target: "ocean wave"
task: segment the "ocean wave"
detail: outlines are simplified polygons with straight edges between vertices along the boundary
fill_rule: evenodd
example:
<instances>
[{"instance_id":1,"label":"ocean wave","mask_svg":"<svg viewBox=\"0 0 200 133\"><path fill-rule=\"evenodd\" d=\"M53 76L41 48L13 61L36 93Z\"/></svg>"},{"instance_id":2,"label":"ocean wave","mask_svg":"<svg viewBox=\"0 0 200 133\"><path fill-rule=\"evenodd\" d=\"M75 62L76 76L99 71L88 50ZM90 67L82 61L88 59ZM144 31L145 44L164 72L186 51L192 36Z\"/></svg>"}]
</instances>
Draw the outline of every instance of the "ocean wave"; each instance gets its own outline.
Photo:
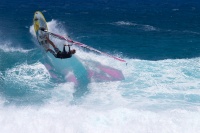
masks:
<instances>
[{"instance_id":1,"label":"ocean wave","mask_svg":"<svg viewBox=\"0 0 200 133\"><path fill-rule=\"evenodd\" d=\"M150 25L141 25L142 29L145 31L158 31L158 28L155 27Z\"/></svg>"},{"instance_id":2,"label":"ocean wave","mask_svg":"<svg viewBox=\"0 0 200 133\"><path fill-rule=\"evenodd\" d=\"M127 21L118 21L116 22L111 23L112 25L123 26L133 26L137 29L140 29L144 31L157 31L160 29L150 25L139 24Z\"/></svg>"},{"instance_id":3,"label":"ocean wave","mask_svg":"<svg viewBox=\"0 0 200 133\"><path fill-rule=\"evenodd\" d=\"M187 33L199 35L200 33L198 32L186 30L185 30L181 32Z\"/></svg>"},{"instance_id":4,"label":"ocean wave","mask_svg":"<svg viewBox=\"0 0 200 133\"><path fill-rule=\"evenodd\" d=\"M5 52L14 52L27 53L33 49L29 50L28 50L18 47L14 47L11 45L12 43L8 41L9 42L2 42L4 43L0 45L0 49Z\"/></svg>"},{"instance_id":5,"label":"ocean wave","mask_svg":"<svg viewBox=\"0 0 200 133\"><path fill-rule=\"evenodd\" d=\"M200 57L193 59L185 59L153 61L131 59L127 59L128 65L113 61L111 65L120 67L123 71L126 77L125 81L98 83L90 83L88 86L89 92L84 95L77 104L72 104L74 89L72 84L60 84L51 91L51 98L46 100L45 103L38 107L32 105L23 107L17 106L3 106L4 99L0 99L0 123L2 126L0 132L11 132L16 129L20 132L37 132L37 129L31 125L39 122L38 127L41 132L55 132L60 133L64 131L69 132L81 132L85 133L98 131L99 132L114 132L118 133L125 132L129 133L134 132L144 133L148 132L150 127L152 132L159 133L161 128L167 130L162 130L161 133L174 132L182 132L186 133L193 132L198 132L200 129L198 122L200 117L199 112L199 74L200 70L198 66ZM22 72L21 76L22 80L18 83L24 83L24 80L28 80L27 84L32 84L32 82L43 81L45 77L47 82L44 66L39 63L28 65L25 63L9 70L13 77L12 82L19 79L18 72L23 69L34 70L33 74L30 74ZM85 123L87 125L79 127L81 123ZM37 68L42 71L40 76ZM43 92L47 94L47 89ZM44 84L40 82L37 84ZM134 123L135 127L132 126ZM154 123L152 127L152 122Z\"/></svg>"},{"instance_id":6,"label":"ocean wave","mask_svg":"<svg viewBox=\"0 0 200 133\"><path fill-rule=\"evenodd\" d=\"M178 30L166 29L162 29L155 27L151 25L145 24L139 24L127 21L119 21L111 23L112 25L119 26L132 26L136 29L142 30L145 31L159 31L170 32L185 33L194 34L199 35L200 33L200 32L193 31L187 30L181 30L183 31Z\"/></svg>"},{"instance_id":7,"label":"ocean wave","mask_svg":"<svg viewBox=\"0 0 200 133\"><path fill-rule=\"evenodd\" d=\"M179 11L179 9L178 8L174 8L174 9L171 10L173 11Z\"/></svg>"}]
</instances>

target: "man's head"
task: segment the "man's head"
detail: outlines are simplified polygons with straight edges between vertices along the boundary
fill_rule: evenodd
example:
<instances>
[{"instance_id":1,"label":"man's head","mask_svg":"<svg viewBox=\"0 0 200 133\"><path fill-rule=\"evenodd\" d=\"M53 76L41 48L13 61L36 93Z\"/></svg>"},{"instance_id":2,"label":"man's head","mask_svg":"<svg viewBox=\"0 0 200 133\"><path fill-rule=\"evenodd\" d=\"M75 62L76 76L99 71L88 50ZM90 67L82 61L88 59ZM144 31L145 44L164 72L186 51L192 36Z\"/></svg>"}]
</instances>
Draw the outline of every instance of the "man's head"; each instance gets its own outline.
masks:
<instances>
[{"instance_id":1,"label":"man's head","mask_svg":"<svg viewBox=\"0 0 200 133\"><path fill-rule=\"evenodd\" d=\"M76 52L76 50L74 48L72 51L71 49L71 54L75 54Z\"/></svg>"}]
</instances>

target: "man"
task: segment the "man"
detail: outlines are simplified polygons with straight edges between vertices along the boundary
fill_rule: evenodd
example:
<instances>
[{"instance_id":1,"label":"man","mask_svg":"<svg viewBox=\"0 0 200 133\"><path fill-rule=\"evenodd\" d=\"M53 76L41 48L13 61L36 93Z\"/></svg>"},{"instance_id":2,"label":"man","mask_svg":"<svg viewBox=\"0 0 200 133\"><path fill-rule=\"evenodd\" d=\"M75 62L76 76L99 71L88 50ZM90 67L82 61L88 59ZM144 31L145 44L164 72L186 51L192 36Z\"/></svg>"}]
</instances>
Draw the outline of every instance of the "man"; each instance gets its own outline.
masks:
<instances>
[{"instance_id":1,"label":"man","mask_svg":"<svg viewBox=\"0 0 200 133\"><path fill-rule=\"evenodd\" d=\"M76 50L75 49L71 50L70 51L70 45L64 45L63 47L63 51L61 52L49 38L48 35L45 35L48 33L44 32L47 30L43 27L40 27L40 31L41 37L42 38L46 36L46 40L45 41L42 46L43 46L46 51L48 52L48 51L54 55L56 57L54 58L59 58L63 59L67 58L71 58L72 54L75 54L76 52ZM66 52L65 47L66 46L68 46L69 48L68 52ZM53 50L49 48L49 44L53 46L52 47L55 49Z\"/></svg>"},{"instance_id":2,"label":"man","mask_svg":"<svg viewBox=\"0 0 200 133\"><path fill-rule=\"evenodd\" d=\"M76 50L75 49L71 50L70 49L70 45L66 45L66 43L63 47L63 51L61 52L54 44L49 38L50 37L46 37L48 43L51 44L54 49L54 51L51 49L50 48L46 50L48 51L54 55L56 57L54 58L59 58L63 59L67 58L71 58L72 55L76 53ZM68 52L65 50L65 46L68 46L69 50L68 48Z\"/></svg>"}]
</instances>

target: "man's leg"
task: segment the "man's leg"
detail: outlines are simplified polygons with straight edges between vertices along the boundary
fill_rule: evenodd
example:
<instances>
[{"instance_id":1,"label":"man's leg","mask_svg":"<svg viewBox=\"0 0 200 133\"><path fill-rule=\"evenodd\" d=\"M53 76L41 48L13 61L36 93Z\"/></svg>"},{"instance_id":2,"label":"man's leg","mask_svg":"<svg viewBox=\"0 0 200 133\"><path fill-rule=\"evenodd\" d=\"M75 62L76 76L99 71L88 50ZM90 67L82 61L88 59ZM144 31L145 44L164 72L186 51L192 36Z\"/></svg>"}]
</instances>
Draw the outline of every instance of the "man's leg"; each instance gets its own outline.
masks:
<instances>
[{"instance_id":1,"label":"man's leg","mask_svg":"<svg viewBox=\"0 0 200 133\"><path fill-rule=\"evenodd\" d=\"M52 45L57 55L58 51L59 53L60 51L49 38L50 37L45 38L47 39L48 43ZM51 49L51 51L52 51L52 50Z\"/></svg>"},{"instance_id":2,"label":"man's leg","mask_svg":"<svg viewBox=\"0 0 200 133\"><path fill-rule=\"evenodd\" d=\"M51 49L46 50L49 51L52 55L53 53L54 57L58 58L57 57L57 53L56 53Z\"/></svg>"},{"instance_id":3,"label":"man's leg","mask_svg":"<svg viewBox=\"0 0 200 133\"><path fill-rule=\"evenodd\" d=\"M52 45L54 49L57 48L54 44L49 38L50 37L46 37L46 38L48 42L48 43Z\"/></svg>"}]
</instances>

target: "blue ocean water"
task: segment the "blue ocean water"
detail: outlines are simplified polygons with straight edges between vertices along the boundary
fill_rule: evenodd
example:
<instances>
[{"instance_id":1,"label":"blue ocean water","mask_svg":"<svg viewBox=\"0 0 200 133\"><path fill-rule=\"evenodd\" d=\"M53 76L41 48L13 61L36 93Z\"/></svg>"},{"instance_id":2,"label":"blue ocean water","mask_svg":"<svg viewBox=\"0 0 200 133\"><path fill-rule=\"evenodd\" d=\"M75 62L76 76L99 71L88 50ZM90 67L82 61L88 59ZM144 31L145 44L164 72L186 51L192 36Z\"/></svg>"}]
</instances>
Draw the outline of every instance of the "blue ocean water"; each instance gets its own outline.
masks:
<instances>
[{"instance_id":1,"label":"blue ocean water","mask_svg":"<svg viewBox=\"0 0 200 133\"><path fill-rule=\"evenodd\" d=\"M94 0L73 0L69 1L59 0L40 1L26 0L10 1L0 0L0 48L0 133L6 133L15 131L22 132L47 132L51 133L76 132L86 133L90 132L143 133L196 133L200 132L200 89L200 22L200 5L199 1L195 0L188 1L184 0L168 0L164 1L156 0ZM67 65L67 60L58 61L52 58L48 60L39 47L33 31L33 16L35 11L41 11L44 15L48 23L49 29L57 33L70 36L74 40L79 41L109 54L121 57L127 61L127 65L109 57L100 55L77 48L77 52ZM87 74L86 66L96 70L96 66L92 65L91 61L119 70L124 74L124 80L114 81L109 80L102 82L91 81L85 78ZM80 81L80 84L77 88L72 82L65 82L63 75L63 67L67 67L72 66L72 70ZM45 65L45 61L52 61L58 65L49 71ZM52 70L57 75L57 79L53 78L51 74ZM90 63L86 62L90 59Z\"/></svg>"}]
</instances>

